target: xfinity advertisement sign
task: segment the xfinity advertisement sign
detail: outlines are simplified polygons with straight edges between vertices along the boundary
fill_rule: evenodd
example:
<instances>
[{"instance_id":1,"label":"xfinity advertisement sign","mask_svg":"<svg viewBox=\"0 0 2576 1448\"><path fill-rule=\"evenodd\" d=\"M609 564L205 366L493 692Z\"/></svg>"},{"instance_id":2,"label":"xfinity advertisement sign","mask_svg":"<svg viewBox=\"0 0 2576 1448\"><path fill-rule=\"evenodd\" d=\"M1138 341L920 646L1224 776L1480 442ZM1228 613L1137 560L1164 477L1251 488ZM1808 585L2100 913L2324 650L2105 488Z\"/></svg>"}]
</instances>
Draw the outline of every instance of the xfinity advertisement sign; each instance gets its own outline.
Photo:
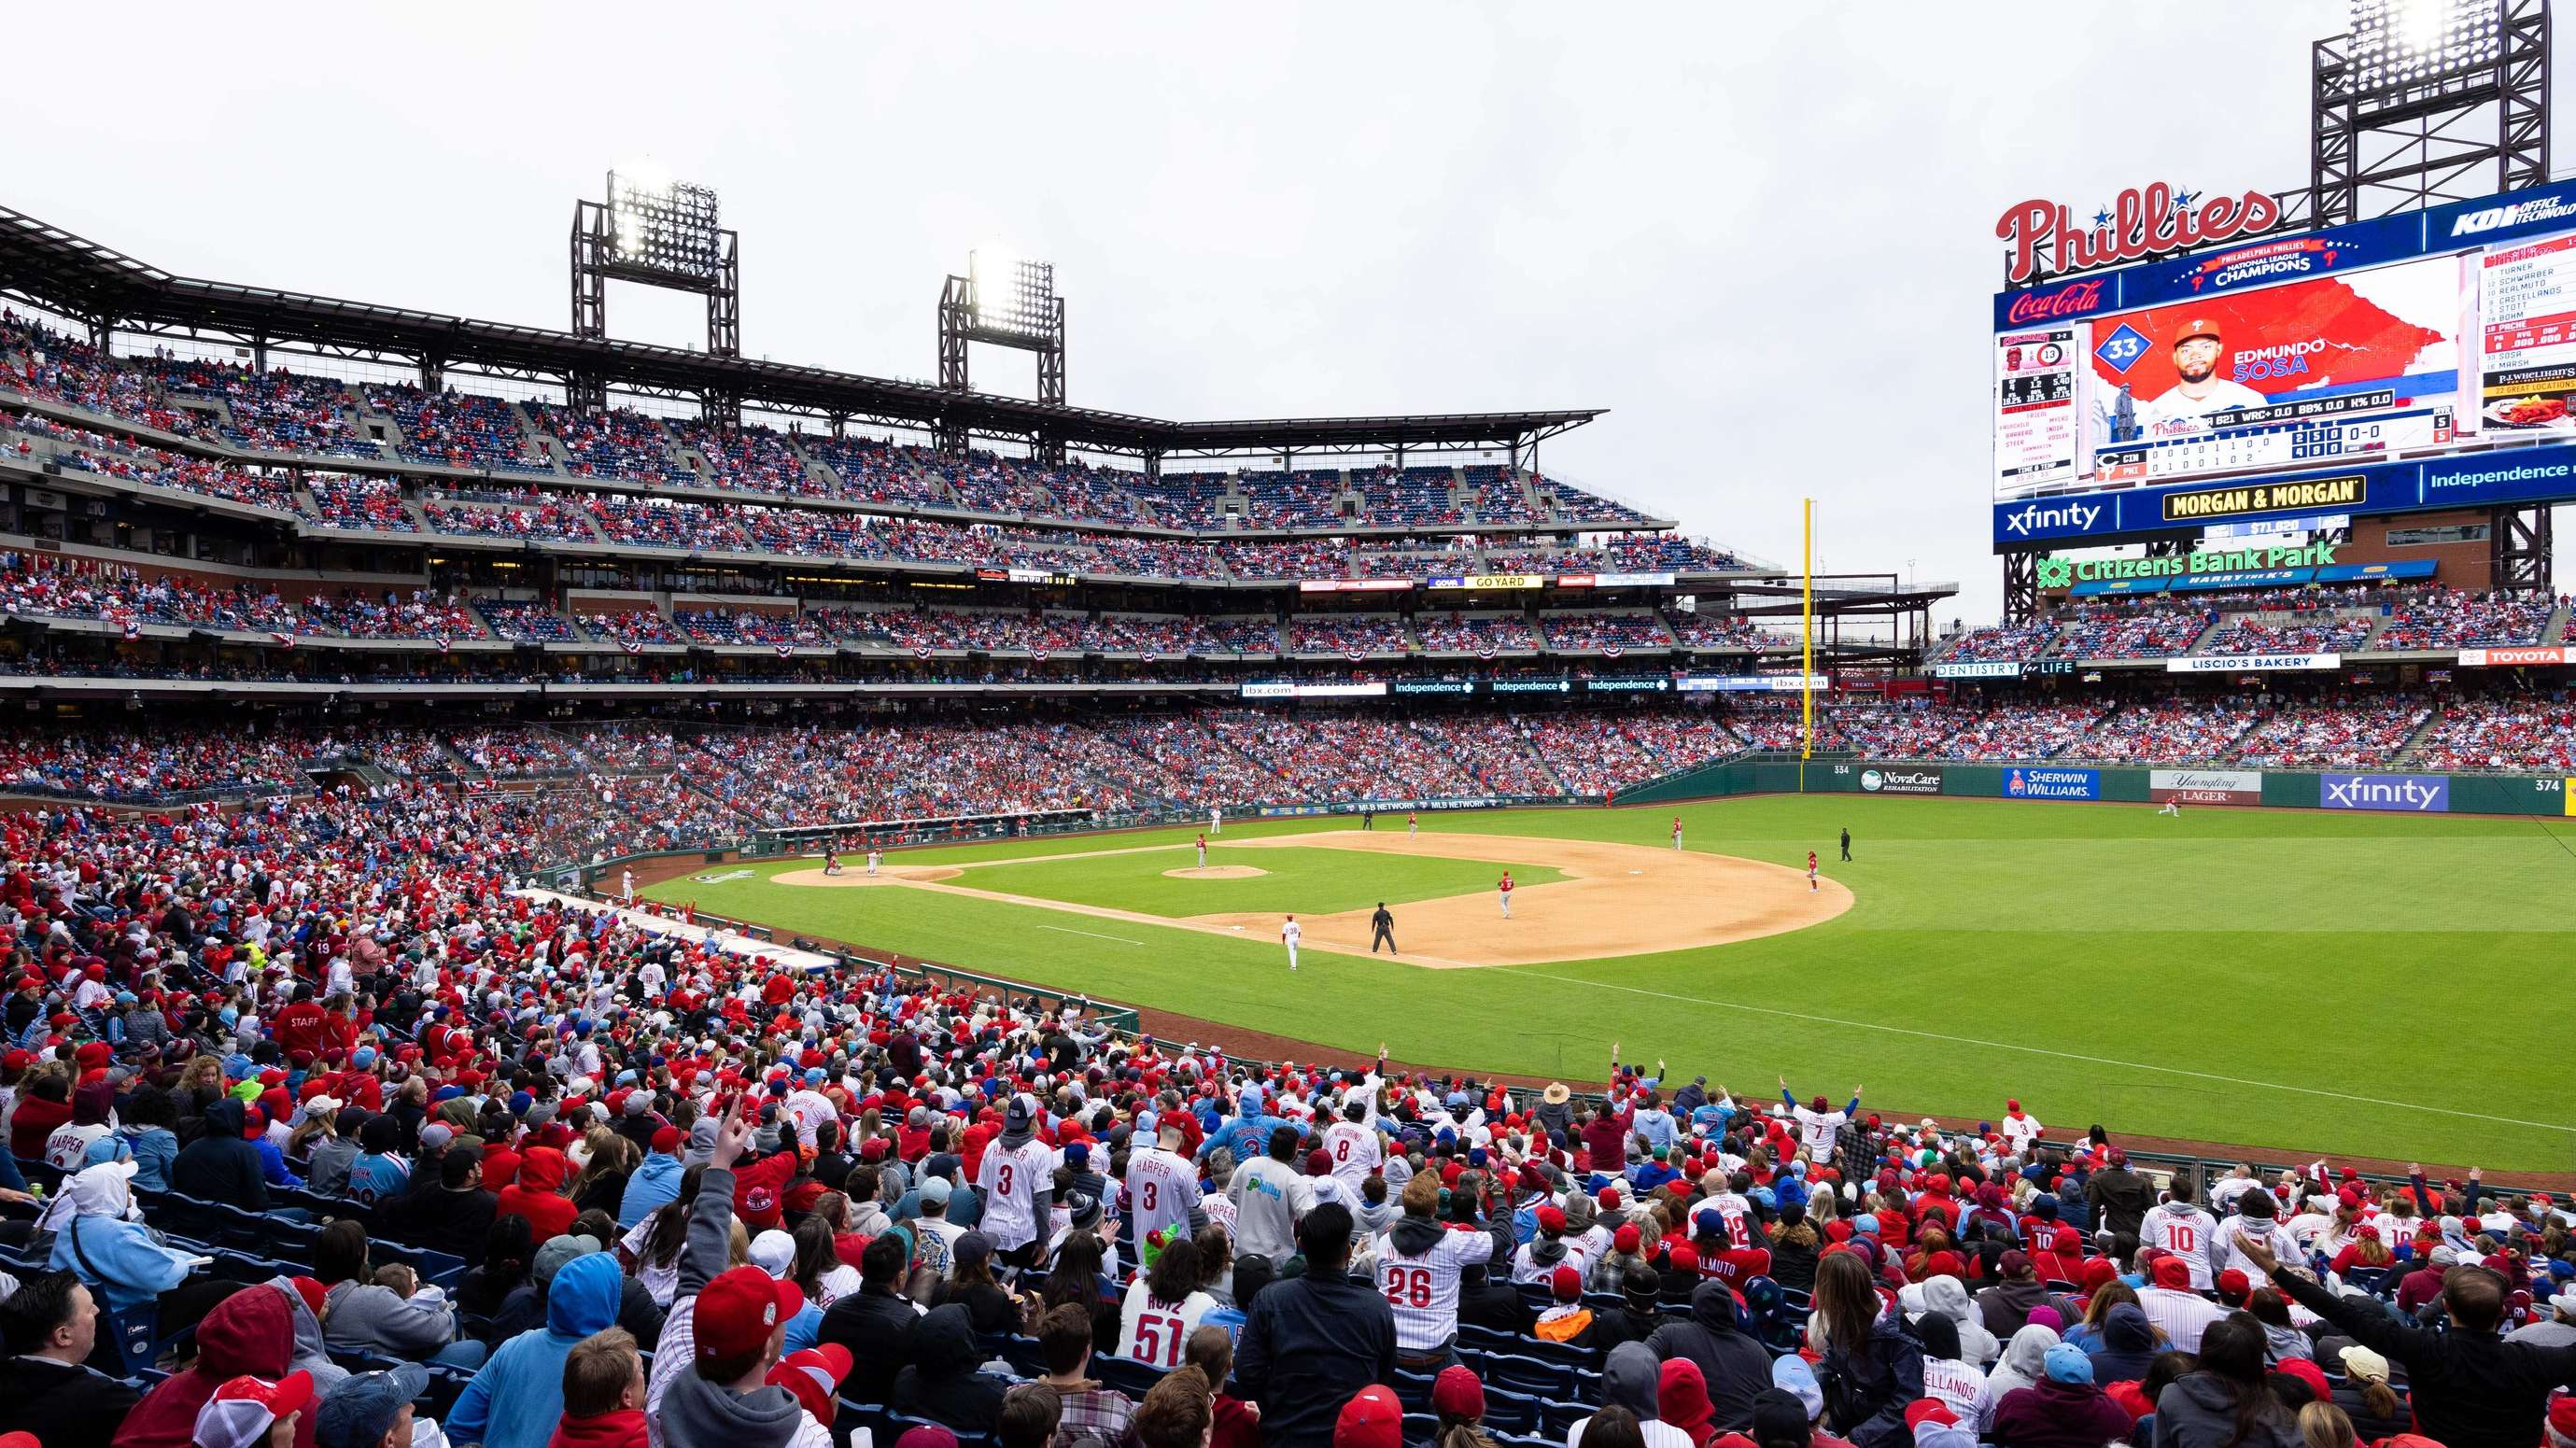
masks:
<instances>
[{"instance_id":1,"label":"xfinity advertisement sign","mask_svg":"<svg viewBox=\"0 0 2576 1448\"><path fill-rule=\"evenodd\" d=\"M2440 775L2325 774L2320 777L2320 803L2326 809L2448 813L2448 778Z\"/></svg>"},{"instance_id":2,"label":"xfinity advertisement sign","mask_svg":"<svg viewBox=\"0 0 2576 1448\"><path fill-rule=\"evenodd\" d=\"M1942 792L1943 770L1938 768L1880 767L1864 769L1859 781L1862 792L1913 795L1937 795Z\"/></svg>"}]
</instances>

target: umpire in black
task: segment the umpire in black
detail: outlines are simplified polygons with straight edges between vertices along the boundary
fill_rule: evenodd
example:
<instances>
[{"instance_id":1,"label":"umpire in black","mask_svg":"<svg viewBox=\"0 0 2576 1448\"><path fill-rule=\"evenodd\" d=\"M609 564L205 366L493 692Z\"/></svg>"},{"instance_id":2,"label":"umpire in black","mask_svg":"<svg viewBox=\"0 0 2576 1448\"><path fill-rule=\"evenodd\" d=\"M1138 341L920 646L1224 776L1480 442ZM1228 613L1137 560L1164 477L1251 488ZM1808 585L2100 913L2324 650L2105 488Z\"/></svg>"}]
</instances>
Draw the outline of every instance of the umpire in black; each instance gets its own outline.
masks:
<instances>
[{"instance_id":1,"label":"umpire in black","mask_svg":"<svg viewBox=\"0 0 2576 1448\"><path fill-rule=\"evenodd\" d=\"M1384 902L1380 901L1372 917L1373 935L1371 953L1376 954L1378 945L1382 942L1390 953L1400 953L1391 933L1392 917Z\"/></svg>"}]
</instances>

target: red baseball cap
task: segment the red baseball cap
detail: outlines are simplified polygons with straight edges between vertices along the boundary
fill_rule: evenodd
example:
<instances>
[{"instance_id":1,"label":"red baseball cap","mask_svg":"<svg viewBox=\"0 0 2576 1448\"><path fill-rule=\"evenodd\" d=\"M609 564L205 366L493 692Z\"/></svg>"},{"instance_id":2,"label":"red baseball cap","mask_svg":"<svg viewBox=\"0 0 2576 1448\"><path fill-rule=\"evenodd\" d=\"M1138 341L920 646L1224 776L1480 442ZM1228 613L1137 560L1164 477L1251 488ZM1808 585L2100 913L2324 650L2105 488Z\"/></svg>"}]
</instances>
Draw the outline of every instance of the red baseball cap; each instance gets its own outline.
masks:
<instances>
[{"instance_id":1,"label":"red baseball cap","mask_svg":"<svg viewBox=\"0 0 2576 1448\"><path fill-rule=\"evenodd\" d=\"M838 1389L855 1365L850 1349L834 1342L788 1354L771 1370L766 1382L785 1388L822 1426L828 1428L833 1425Z\"/></svg>"},{"instance_id":2,"label":"red baseball cap","mask_svg":"<svg viewBox=\"0 0 2576 1448\"><path fill-rule=\"evenodd\" d=\"M275 1422L303 1410L313 1398L313 1383L309 1374L298 1370L273 1383L245 1375L224 1381L197 1413L192 1441L201 1448L254 1448L265 1440Z\"/></svg>"},{"instance_id":3,"label":"red baseball cap","mask_svg":"<svg viewBox=\"0 0 2576 1448\"><path fill-rule=\"evenodd\" d=\"M805 1297L793 1282L773 1279L759 1267L747 1265L728 1270L707 1284L698 1296L695 1311L695 1344L698 1360L737 1357L760 1349L782 1325L802 1310Z\"/></svg>"},{"instance_id":4,"label":"red baseball cap","mask_svg":"<svg viewBox=\"0 0 2576 1448\"><path fill-rule=\"evenodd\" d=\"M1535 1217L1539 1230L1552 1234L1561 1234L1565 1231L1567 1223L1564 1212L1558 1207L1551 1205L1542 1205L1536 1210Z\"/></svg>"},{"instance_id":5,"label":"red baseball cap","mask_svg":"<svg viewBox=\"0 0 2576 1448\"><path fill-rule=\"evenodd\" d=\"M1482 1420L1488 1407L1480 1379L1473 1370L1462 1365L1454 1364L1442 1370L1435 1380L1432 1401L1436 1413L1473 1420Z\"/></svg>"},{"instance_id":6,"label":"red baseball cap","mask_svg":"<svg viewBox=\"0 0 2576 1448\"><path fill-rule=\"evenodd\" d=\"M1938 1398L1922 1398L1910 1404L1905 1411L1905 1420L1909 1430L1918 1428L1926 1421L1955 1426L1960 1422L1956 1413Z\"/></svg>"},{"instance_id":7,"label":"red baseball cap","mask_svg":"<svg viewBox=\"0 0 2576 1448\"><path fill-rule=\"evenodd\" d=\"M1393 1392L1383 1385L1371 1384L1353 1396L1339 1411L1333 1431L1332 1448L1402 1448L1402 1405Z\"/></svg>"}]
</instances>

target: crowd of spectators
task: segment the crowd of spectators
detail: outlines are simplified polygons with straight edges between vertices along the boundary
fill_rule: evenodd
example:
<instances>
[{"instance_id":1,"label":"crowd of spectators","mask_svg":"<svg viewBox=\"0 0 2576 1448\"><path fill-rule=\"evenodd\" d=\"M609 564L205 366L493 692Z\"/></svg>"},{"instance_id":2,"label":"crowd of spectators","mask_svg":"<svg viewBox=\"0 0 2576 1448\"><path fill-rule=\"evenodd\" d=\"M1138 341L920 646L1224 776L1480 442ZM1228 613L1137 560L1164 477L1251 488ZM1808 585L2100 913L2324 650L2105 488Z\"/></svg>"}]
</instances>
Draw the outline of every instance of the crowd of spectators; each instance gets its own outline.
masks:
<instances>
[{"instance_id":1,"label":"crowd of spectators","mask_svg":"<svg viewBox=\"0 0 2576 1448\"><path fill-rule=\"evenodd\" d=\"M1412 644L1403 620L1390 617L1350 617L1315 615L1290 615L1279 635L1285 652L1296 654L1339 654L1355 658L1373 655L1400 654L1410 651Z\"/></svg>"},{"instance_id":2,"label":"crowd of spectators","mask_svg":"<svg viewBox=\"0 0 2576 1448\"><path fill-rule=\"evenodd\" d=\"M703 482L698 473L676 455L659 419L627 408L584 410L531 402L524 409L537 432L553 436L561 448L566 471L570 476L696 487Z\"/></svg>"},{"instance_id":3,"label":"crowd of spectators","mask_svg":"<svg viewBox=\"0 0 2576 1448\"><path fill-rule=\"evenodd\" d=\"M576 642L577 637L568 620L550 603L532 600L510 600L489 596L476 599L473 606L497 637L512 643Z\"/></svg>"},{"instance_id":4,"label":"crowd of spectators","mask_svg":"<svg viewBox=\"0 0 2576 1448\"><path fill-rule=\"evenodd\" d=\"M2226 623L2201 646L2200 652L2213 655L2340 653L2362 649L2379 622L2371 615L2318 612L2292 616L2239 616Z\"/></svg>"},{"instance_id":5,"label":"crowd of spectators","mask_svg":"<svg viewBox=\"0 0 2576 1448\"><path fill-rule=\"evenodd\" d=\"M722 429L702 420L690 419L667 424L677 446L696 451L706 462L705 482L718 487L777 493L809 494L817 491L808 478L805 463L793 440L767 427L752 424Z\"/></svg>"},{"instance_id":6,"label":"crowd of spectators","mask_svg":"<svg viewBox=\"0 0 2576 1448\"><path fill-rule=\"evenodd\" d=\"M443 501L434 496L424 496L419 507L433 532L458 536L519 539L532 538L551 542L594 543L599 540L592 530L586 513L569 498L544 497L526 506L484 506Z\"/></svg>"},{"instance_id":7,"label":"crowd of spectators","mask_svg":"<svg viewBox=\"0 0 2576 1448\"><path fill-rule=\"evenodd\" d=\"M2059 757L2120 764L2166 765L2230 760L2239 741L2265 717L2265 711L2251 699L2171 698L2131 703L2121 707L2061 753Z\"/></svg>"},{"instance_id":8,"label":"crowd of spectators","mask_svg":"<svg viewBox=\"0 0 2576 1448\"><path fill-rule=\"evenodd\" d=\"M311 516L325 527L395 533L417 533L420 527L405 506L399 483L391 479L315 473L306 475L305 484L314 506Z\"/></svg>"},{"instance_id":9,"label":"crowd of spectators","mask_svg":"<svg viewBox=\"0 0 2576 1448\"><path fill-rule=\"evenodd\" d=\"M2237 744L2235 757L2243 763L2268 767L2343 769L2373 767L2393 761L2427 719L2430 703L2415 696L2397 698L2364 700L2341 699L2281 707Z\"/></svg>"},{"instance_id":10,"label":"crowd of spectators","mask_svg":"<svg viewBox=\"0 0 2576 1448\"><path fill-rule=\"evenodd\" d=\"M1470 614L1422 615L1415 620L1415 631L1425 652L1473 653L1484 657L1501 651L1535 651L1541 646L1536 630L1525 614Z\"/></svg>"},{"instance_id":11,"label":"crowd of spectators","mask_svg":"<svg viewBox=\"0 0 2576 1448\"><path fill-rule=\"evenodd\" d=\"M1554 613L1542 615L1540 622L1549 647L1557 650L1616 653L1632 650L1666 650L1672 647L1674 639L1659 617L1648 614L1608 614Z\"/></svg>"},{"instance_id":12,"label":"crowd of spectators","mask_svg":"<svg viewBox=\"0 0 2576 1448\"><path fill-rule=\"evenodd\" d=\"M630 647L649 645L683 645L688 640L675 624L653 608L584 611L579 618L582 628L595 639Z\"/></svg>"},{"instance_id":13,"label":"crowd of spectators","mask_svg":"<svg viewBox=\"0 0 2576 1448\"><path fill-rule=\"evenodd\" d=\"M835 639L820 623L793 611L709 609L674 609L673 622L694 641L717 646L761 645L775 648L834 647Z\"/></svg>"},{"instance_id":14,"label":"crowd of spectators","mask_svg":"<svg viewBox=\"0 0 2576 1448\"><path fill-rule=\"evenodd\" d=\"M2576 710L2562 697L2507 696L2449 700L2441 706L2417 750L2417 761L2435 770L2501 770L2576 773Z\"/></svg>"},{"instance_id":15,"label":"crowd of spectators","mask_svg":"<svg viewBox=\"0 0 2576 1448\"><path fill-rule=\"evenodd\" d=\"M2542 633L2563 601L2548 595L2522 592L2480 594L2448 589L2427 588L2408 590L2402 601L2395 604L2372 647L2380 651L2396 651L2502 645L2530 645L2542 642Z\"/></svg>"},{"instance_id":16,"label":"crowd of spectators","mask_svg":"<svg viewBox=\"0 0 2576 1448\"><path fill-rule=\"evenodd\" d=\"M2150 597L2139 599L2099 599L2072 605L2065 612L2055 654L2068 659L2115 658L2159 658L2185 654L2216 620L2208 609Z\"/></svg>"},{"instance_id":17,"label":"crowd of spectators","mask_svg":"<svg viewBox=\"0 0 2576 1448\"><path fill-rule=\"evenodd\" d=\"M410 386L369 384L364 391L370 410L391 416L401 432L399 455L406 461L465 469L535 474L556 472L552 462L535 454L517 410L508 402L480 394L459 392L453 388L434 394Z\"/></svg>"},{"instance_id":18,"label":"crowd of spectators","mask_svg":"<svg viewBox=\"0 0 2576 1448\"><path fill-rule=\"evenodd\" d=\"M239 448L268 452L381 459L382 447L363 435L350 413L347 385L334 379L307 377L280 368L262 372L245 365L196 360L162 362L157 370L161 385L171 393L221 402L225 419L217 429L224 440Z\"/></svg>"}]
</instances>

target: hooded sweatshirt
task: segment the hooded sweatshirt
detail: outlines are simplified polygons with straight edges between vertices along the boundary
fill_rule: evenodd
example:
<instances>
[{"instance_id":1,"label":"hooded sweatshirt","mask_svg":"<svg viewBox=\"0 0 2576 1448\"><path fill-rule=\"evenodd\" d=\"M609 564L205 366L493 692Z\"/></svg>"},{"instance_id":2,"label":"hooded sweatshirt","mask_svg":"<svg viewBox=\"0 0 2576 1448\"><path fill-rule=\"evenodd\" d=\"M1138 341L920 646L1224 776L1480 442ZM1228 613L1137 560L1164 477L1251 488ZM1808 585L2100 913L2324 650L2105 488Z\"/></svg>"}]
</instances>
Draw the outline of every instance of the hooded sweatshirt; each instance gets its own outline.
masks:
<instances>
[{"instance_id":1,"label":"hooded sweatshirt","mask_svg":"<svg viewBox=\"0 0 2576 1448\"><path fill-rule=\"evenodd\" d=\"M1978 1427L1982 1431L1992 1428L1996 1408L2004 1397L2014 1390L2045 1380L2044 1361L2046 1350L2060 1341L2057 1332L2043 1326L2026 1326L2014 1335L1999 1364L1990 1371L1980 1409Z\"/></svg>"},{"instance_id":2,"label":"hooded sweatshirt","mask_svg":"<svg viewBox=\"0 0 2576 1448\"><path fill-rule=\"evenodd\" d=\"M1750 1428L1754 1397L1771 1386L1771 1356L1755 1340L1738 1330L1736 1297L1724 1283L1711 1280L1693 1289L1690 1320L1659 1326L1645 1343L1658 1360L1678 1357L1689 1358L1700 1369L1713 1410L1713 1424L1719 1432Z\"/></svg>"},{"instance_id":3,"label":"hooded sweatshirt","mask_svg":"<svg viewBox=\"0 0 2576 1448\"><path fill-rule=\"evenodd\" d=\"M534 1146L523 1155L514 1181L497 1194L496 1215L518 1215L529 1219L535 1241L541 1242L568 1232L577 1214L573 1202L560 1191L570 1174L568 1160L558 1148Z\"/></svg>"},{"instance_id":4,"label":"hooded sweatshirt","mask_svg":"<svg viewBox=\"0 0 2576 1448\"><path fill-rule=\"evenodd\" d=\"M977 1349L969 1313L961 1304L945 1304L924 1315L913 1327L911 1346L912 1361L895 1376L892 1406L897 1412L934 1419L961 1433L985 1433L997 1426L1008 1380L980 1372L984 1355ZM701 1439L690 1445L670 1437L666 1427L666 1448L699 1448L716 1440Z\"/></svg>"},{"instance_id":5,"label":"hooded sweatshirt","mask_svg":"<svg viewBox=\"0 0 2576 1448\"><path fill-rule=\"evenodd\" d=\"M1659 1401L1660 1363L1654 1350L1642 1342L1630 1342L1612 1349L1605 1362L1603 1392L1604 1404L1624 1407L1636 1415L1647 1448L1692 1448L1692 1440L1686 1432L1660 1420ZM1575 1424L1567 1436L1568 1448L1578 1448L1588 1419Z\"/></svg>"},{"instance_id":6,"label":"hooded sweatshirt","mask_svg":"<svg viewBox=\"0 0 2576 1448\"><path fill-rule=\"evenodd\" d=\"M277 1293L263 1285L243 1289L222 1301L200 1323L197 1330L198 1357L190 1367L155 1386L129 1414L115 1436L116 1448L188 1448L193 1443L196 1415L220 1385L234 1377L248 1375L272 1381L287 1375L294 1340L289 1312ZM305 1414L296 1429L295 1448L313 1448L313 1414Z\"/></svg>"},{"instance_id":7,"label":"hooded sweatshirt","mask_svg":"<svg viewBox=\"0 0 2576 1448\"><path fill-rule=\"evenodd\" d=\"M1924 1310L1938 1312L1957 1324L1961 1346L1961 1358L1981 1369L1991 1369L2002 1354L2003 1344L1984 1324L1982 1315L1973 1302L1964 1284L1955 1276L1941 1275L1928 1278L1920 1286L1920 1295Z\"/></svg>"},{"instance_id":8,"label":"hooded sweatshirt","mask_svg":"<svg viewBox=\"0 0 2576 1448\"><path fill-rule=\"evenodd\" d=\"M680 1371L665 1393L659 1411L664 1448L786 1448L801 1441L809 1448L830 1448L830 1436L784 1387L766 1382L745 1393L704 1379L694 1363Z\"/></svg>"},{"instance_id":9,"label":"hooded sweatshirt","mask_svg":"<svg viewBox=\"0 0 2576 1448\"><path fill-rule=\"evenodd\" d=\"M2143 1380L2148 1367L2158 1351L2152 1326L2141 1308L2133 1304L2123 1303L2113 1306L2104 1319L2098 1348L2093 1352L2095 1379L2098 1384Z\"/></svg>"},{"instance_id":10,"label":"hooded sweatshirt","mask_svg":"<svg viewBox=\"0 0 2576 1448\"><path fill-rule=\"evenodd\" d=\"M586 1417L565 1416L547 1442L547 1448L645 1448L649 1438L645 1415L641 1409L617 1409Z\"/></svg>"},{"instance_id":11,"label":"hooded sweatshirt","mask_svg":"<svg viewBox=\"0 0 2576 1448\"><path fill-rule=\"evenodd\" d=\"M483 1442L487 1448L543 1448L563 1412L561 1374L570 1350L584 1338L615 1323L621 1298L621 1273L612 1255L594 1252L564 1265L549 1288L546 1326L519 1334L503 1344L470 1382L444 1425L450 1442Z\"/></svg>"},{"instance_id":12,"label":"hooded sweatshirt","mask_svg":"<svg viewBox=\"0 0 2576 1448\"><path fill-rule=\"evenodd\" d=\"M2178 1379L2163 1389L2156 1402L2156 1441L2160 1448L2219 1448L2235 1439L2235 1397L2228 1383L2211 1373L2193 1372ZM2287 1411L2274 1412L2238 1444L2236 1448L2301 1448L2305 1441Z\"/></svg>"},{"instance_id":13,"label":"hooded sweatshirt","mask_svg":"<svg viewBox=\"0 0 2576 1448\"><path fill-rule=\"evenodd\" d=\"M294 1344L289 1369L306 1371L312 1376L316 1395L324 1393L351 1375L349 1371L331 1360L321 1334L320 1322L290 1276L277 1276L263 1285L281 1295L288 1307L293 1328Z\"/></svg>"},{"instance_id":14,"label":"hooded sweatshirt","mask_svg":"<svg viewBox=\"0 0 2576 1448\"><path fill-rule=\"evenodd\" d=\"M202 1133L177 1153L169 1167L170 1190L203 1200L222 1202L256 1213L267 1211L271 1204L259 1151L242 1136L246 1119L243 1103L227 1095L210 1104L204 1111Z\"/></svg>"},{"instance_id":15,"label":"hooded sweatshirt","mask_svg":"<svg viewBox=\"0 0 2576 1448\"><path fill-rule=\"evenodd\" d=\"M2134 1424L2127 1413L2094 1384L2045 1380L2007 1395L1998 1406L1991 1436L2016 1448L2096 1448L2100 1445L2125 1441Z\"/></svg>"}]
</instances>

